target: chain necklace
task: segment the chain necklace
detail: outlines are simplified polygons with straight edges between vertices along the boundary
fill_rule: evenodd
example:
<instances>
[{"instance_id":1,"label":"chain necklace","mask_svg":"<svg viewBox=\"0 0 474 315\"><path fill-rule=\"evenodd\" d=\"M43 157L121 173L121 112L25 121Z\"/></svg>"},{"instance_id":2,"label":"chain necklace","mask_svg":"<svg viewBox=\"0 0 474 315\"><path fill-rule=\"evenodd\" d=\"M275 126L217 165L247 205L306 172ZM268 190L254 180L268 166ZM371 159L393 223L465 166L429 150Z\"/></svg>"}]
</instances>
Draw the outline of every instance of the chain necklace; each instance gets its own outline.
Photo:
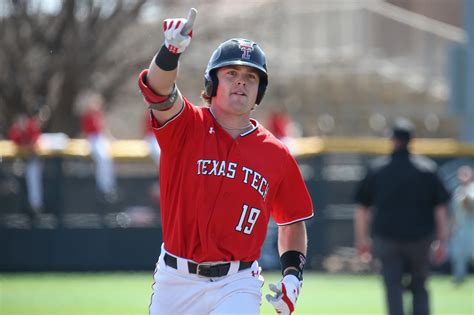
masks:
<instances>
[{"instance_id":1,"label":"chain necklace","mask_svg":"<svg viewBox=\"0 0 474 315\"><path fill-rule=\"evenodd\" d=\"M224 126L217 118L214 113L211 107L210 110L215 119L219 124L221 127L227 130L235 131L239 130L238 131L246 130L254 127L254 126L250 121L249 124L244 127L240 128L233 128Z\"/></svg>"}]
</instances>

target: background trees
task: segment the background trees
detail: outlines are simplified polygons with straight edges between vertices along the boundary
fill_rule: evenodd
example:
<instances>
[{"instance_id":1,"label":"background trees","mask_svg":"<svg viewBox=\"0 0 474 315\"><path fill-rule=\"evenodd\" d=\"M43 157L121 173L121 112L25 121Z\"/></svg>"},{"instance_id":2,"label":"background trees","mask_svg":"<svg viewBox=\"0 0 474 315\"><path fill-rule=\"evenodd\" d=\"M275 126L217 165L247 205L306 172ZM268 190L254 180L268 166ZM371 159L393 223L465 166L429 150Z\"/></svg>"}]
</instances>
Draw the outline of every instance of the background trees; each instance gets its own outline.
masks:
<instances>
[{"instance_id":1,"label":"background trees","mask_svg":"<svg viewBox=\"0 0 474 315\"><path fill-rule=\"evenodd\" d=\"M102 93L107 101L118 90L129 77L128 73L140 63L149 58L138 53L130 54L120 41L128 29L135 23L146 0L124 1L99 1L87 0L45 1L9 0L0 6L0 134L5 132L15 115L21 112L40 115L44 131L53 132L61 131L73 136L77 131L77 119L71 119L78 115L75 110L76 100L81 93L89 89ZM136 45L140 38L130 38L126 45L131 46ZM50 8L44 5L50 2Z\"/></svg>"}]
</instances>

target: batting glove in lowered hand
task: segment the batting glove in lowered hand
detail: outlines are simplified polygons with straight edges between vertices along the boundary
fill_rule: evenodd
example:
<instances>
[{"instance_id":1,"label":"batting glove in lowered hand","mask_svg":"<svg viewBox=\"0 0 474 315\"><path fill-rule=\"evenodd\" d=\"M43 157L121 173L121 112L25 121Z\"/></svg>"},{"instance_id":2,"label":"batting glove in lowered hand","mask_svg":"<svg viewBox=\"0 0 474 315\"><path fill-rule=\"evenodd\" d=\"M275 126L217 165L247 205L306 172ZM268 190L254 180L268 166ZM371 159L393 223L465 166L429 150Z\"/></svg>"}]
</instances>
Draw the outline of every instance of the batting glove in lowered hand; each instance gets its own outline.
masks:
<instances>
[{"instance_id":1,"label":"batting glove in lowered hand","mask_svg":"<svg viewBox=\"0 0 474 315\"><path fill-rule=\"evenodd\" d=\"M192 8L189 12L187 19L181 18L175 18L165 19L163 23L164 35L164 43L167 49L171 52L175 54L180 54L187 48L191 41L192 35L192 29L196 15L196 10Z\"/></svg>"},{"instance_id":2,"label":"batting glove in lowered hand","mask_svg":"<svg viewBox=\"0 0 474 315\"><path fill-rule=\"evenodd\" d=\"M296 276L292 275L287 275L277 284L269 284L270 291L274 291L275 295L267 294L266 297L267 301L272 304L278 314L288 315L293 313L298 296L303 282L299 280Z\"/></svg>"}]
</instances>

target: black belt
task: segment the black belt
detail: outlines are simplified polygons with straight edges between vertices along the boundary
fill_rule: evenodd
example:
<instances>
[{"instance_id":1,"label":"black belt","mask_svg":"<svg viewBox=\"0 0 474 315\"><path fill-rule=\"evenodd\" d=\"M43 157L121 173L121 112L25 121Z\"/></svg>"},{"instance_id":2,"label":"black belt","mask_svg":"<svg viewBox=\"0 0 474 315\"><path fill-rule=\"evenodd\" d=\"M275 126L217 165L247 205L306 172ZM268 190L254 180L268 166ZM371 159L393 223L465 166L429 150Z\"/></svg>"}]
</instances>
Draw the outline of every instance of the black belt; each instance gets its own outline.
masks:
<instances>
[{"instance_id":1,"label":"black belt","mask_svg":"<svg viewBox=\"0 0 474 315\"><path fill-rule=\"evenodd\" d=\"M220 277L225 276L228 274L231 264L230 262L228 263L212 264L208 263L198 264L188 261L187 264L189 273L198 275L204 277ZM177 258L166 253L165 253L164 257L164 261L167 266L177 269ZM254 262L248 262L240 261L238 271L240 271L251 267Z\"/></svg>"}]
</instances>

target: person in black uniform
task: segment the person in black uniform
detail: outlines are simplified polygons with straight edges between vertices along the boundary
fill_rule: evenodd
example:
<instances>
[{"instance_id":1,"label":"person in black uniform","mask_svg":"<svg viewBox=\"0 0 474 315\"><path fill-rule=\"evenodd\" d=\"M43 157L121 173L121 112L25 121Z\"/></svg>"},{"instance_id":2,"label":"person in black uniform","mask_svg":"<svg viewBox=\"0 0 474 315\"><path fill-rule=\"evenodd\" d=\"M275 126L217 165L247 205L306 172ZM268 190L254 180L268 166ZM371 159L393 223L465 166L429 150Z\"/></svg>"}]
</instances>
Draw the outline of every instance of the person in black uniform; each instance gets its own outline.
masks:
<instances>
[{"instance_id":1,"label":"person in black uniform","mask_svg":"<svg viewBox=\"0 0 474 315\"><path fill-rule=\"evenodd\" d=\"M425 284L430 268L430 259L439 264L446 259L446 242L448 235L447 209L446 205L449 200L449 194L437 174L437 166L435 162L425 157L412 155L408 148L414 132L413 125L407 120L397 120L392 131L391 141L393 150L390 156L378 158L370 166L365 177L356 188L355 201L359 204L354 219L355 245L360 255L371 255L372 251L380 260L387 301L388 315L403 315L403 291L408 288L412 294L412 315L430 315L429 298ZM409 277L410 285L404 285L405 276Z\"/></svg>"}]
</instances>

